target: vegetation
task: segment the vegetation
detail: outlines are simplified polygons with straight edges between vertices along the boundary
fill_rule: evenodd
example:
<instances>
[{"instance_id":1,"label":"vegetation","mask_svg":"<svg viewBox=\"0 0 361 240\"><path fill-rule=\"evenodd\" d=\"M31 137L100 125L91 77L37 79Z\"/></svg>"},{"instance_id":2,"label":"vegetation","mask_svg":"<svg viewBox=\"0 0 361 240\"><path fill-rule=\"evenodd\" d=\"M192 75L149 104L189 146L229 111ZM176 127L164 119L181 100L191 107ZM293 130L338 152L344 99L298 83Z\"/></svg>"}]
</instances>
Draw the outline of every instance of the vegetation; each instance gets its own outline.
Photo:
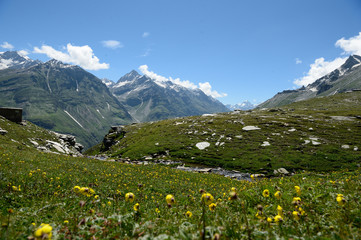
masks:
<instances>
[{"instance_id":1,"label":"vegetation","mask_svg":"<svg viewBox=\"0 0 361 240\"><path fill-rule=\"evenodd\" d=\"M0 136L0 212L1 232L0 238L5 239L45 238L50 236L54 239L181 239L242 239L288 238L299 239L359 239L361 235L360 169L350 172L346 170L337 173L317 174L306 172L288 178L261 179L250 182L233 180L216 175L185 172L158 165L128 165L120 163L42 153L28 149L18 150L18 144L4 141L4 137ZM133 198L127 193L133 193Z\"/></svg>"},{"instance_id":2,"label":"vegetation","mask_svg":"<svg viewBox=\"0 0 361 240\"><path fill-rule=\"evenodd\" d=\"M329 171L344 167L352 169L356 169L361 160L359 151L361 139L361 134L354 134L360 131L361 121L360 117L361 109L361 91L352 93L338 94L331 97L323 97L295 103L282 108L250 111L242 111L212 115L181 118L149 123L138 124L125 127L125 137L121 136L117 139L118 143L105 153L114 158L129 158L133 160L140 159L149 156L180 160L184 162L212 166L220 166L226 168L252 172L261 171L269 172L281 167L295 171L303 169L318 171ZM210 146L203 150L197 149L196 144L204 141L209 142ZM90 154L102 153L100 144L88 150ZM258 126L259 130L248 131L242 130L246 126ZM261 146L267 141L270 146Z\"/></svg>"},{"instance_id":3,"label":"vegetation","mask_svg":"<svg viewBox=\"0 0 361 240\"><path fill-rule=\"evenodd\" d=\"M7 134L0 136L0 239L7 239L291 239L361 239L361 183L359 151L339 147L344 144L354 147L360 140L356 133L360 125L359 116L360 94L354 93L342 97L324 98L292 105L287 108L262 111L221 114L215 116L186 118L126 127L127 133L120 141L128 144L129 153L136 155L136 151L149 154L155 149L170 158L195 160L208 159L202 163L217 165L234 156L225 147L233 142L226 138L239 139L238 151L244 154L244 159L254 156L254 164L262 165L271 162L265 156L265 150L258 145L266 139L271 143L268 155L277 154L277 150L285 152L278 159L282 166L289 164L317 170L317 172L299 171L294 176L258 179L252 176L252 182L235 180L218 175L187 172L156 164L135 165L40 152L31 146L29 138L40 140L52 139L52 134L30 123L24 126L0 118L0 128L7 130ZM225 148L212 151L213 146L202 150L178 146L191 146L202 139L211 142L213 132L219 138L221 132ZM291 144L302 142L309 137L309 131L323 143L319 145L304 144L302 157L297 157L297 149ZM255 125L262 129L247 132L241 128L247 125ZM115 155L126 145L119 144L109 152ZM323 172L324 169L333 169L337 164L344 170ZM330 116L355 117L350 120L341 120ZM186 137L177 137L171 132L183 133ZM277 142L266 137L277 136ZM356 106L348 108L345 101ZM277 159L272 157L271 164L275 164ZM97 146L91 150L97 153ZM281 133L281 136L270 133ZM195 131L202 133L198 136Z\"/></svg>"}]
</instances>

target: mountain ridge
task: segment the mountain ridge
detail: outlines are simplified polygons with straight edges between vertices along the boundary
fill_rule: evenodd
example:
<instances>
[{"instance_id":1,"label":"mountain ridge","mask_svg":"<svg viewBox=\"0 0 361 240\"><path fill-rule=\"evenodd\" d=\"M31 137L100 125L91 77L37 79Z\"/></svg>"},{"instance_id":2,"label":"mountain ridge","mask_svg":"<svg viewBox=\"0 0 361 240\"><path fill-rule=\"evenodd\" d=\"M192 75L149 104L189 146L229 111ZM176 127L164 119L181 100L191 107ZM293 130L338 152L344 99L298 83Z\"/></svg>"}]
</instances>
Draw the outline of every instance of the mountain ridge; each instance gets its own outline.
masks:
<instances>
[{"instance_id":1,"label":"mountain ridge","mask_svg":"<svg viewBox=\"0 0 361 240\"><path fill-rule=\"evenodd\" d=\"M201 115L207 113L212 113L229 111L221 102L207 95L199 89L189 89L169 81L158 81L151 78L146 75L140 75L137 71L133 70L121 77L110 89L114 96L126 107L128 111L137 122L153 121L158 120L195 115Z\"/></svg>"},{"instance_id":2,"label":"mountain ridge","mask_svg":"<svg viewBox=\"0 0 361 240\"><path fill-rule=\"evenodd\" d=\"M312 98L320 96L330 96L335 94L353 90L357 89L361 89L361 56L355 55L351 55L340 67L336 69L322 77L318 79L314 82L308 85L295 90L286 90L279 92L274 96L266 101L258 105L257 108L267 108L278 107L302 100L306 100Z\"/></svg>"}]
</instances>

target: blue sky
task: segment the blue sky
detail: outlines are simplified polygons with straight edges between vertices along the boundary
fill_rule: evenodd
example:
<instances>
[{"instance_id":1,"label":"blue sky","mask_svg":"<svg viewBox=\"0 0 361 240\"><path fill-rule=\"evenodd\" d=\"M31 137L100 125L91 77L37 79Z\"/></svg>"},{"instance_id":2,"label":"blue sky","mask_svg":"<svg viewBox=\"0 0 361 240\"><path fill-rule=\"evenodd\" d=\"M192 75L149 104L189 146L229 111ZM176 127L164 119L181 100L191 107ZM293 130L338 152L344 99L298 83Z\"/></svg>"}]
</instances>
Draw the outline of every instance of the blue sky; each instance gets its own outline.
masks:
<instances>
[{"instance_id":1,"label":"blue sky","mask_svg":"<svg viewBox=\"0 0 361 240\"><path fill-rule=\"evenodd\" d=\"M223 1L207 0L117 0L113 1L73 0L52 1L46 0L0 0L0 51L18 50L32 58L46 61L53 58L81 66L100 78L106 78L116 81L122 76L134 69L156 78L169 79L191 88L199 88L226 104L233 104L248 100L259 103L270 98L279 91L296 88L309 83L319 76L338 67L349 54L361 54L361 0L227 0Z\"/></svg>"}]
</instances>

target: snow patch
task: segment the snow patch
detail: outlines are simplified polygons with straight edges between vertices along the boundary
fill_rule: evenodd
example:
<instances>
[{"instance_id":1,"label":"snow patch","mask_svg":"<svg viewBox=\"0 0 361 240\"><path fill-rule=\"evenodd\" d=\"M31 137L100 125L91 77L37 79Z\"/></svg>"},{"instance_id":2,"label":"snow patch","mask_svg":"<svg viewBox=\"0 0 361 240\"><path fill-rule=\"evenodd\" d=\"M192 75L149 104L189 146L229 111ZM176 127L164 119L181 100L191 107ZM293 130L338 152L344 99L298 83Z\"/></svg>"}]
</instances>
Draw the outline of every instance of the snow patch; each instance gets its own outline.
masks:
<instances>
[{"instance_id":1,"label":"snow patch","mask_svg":"<svg viewBox=\"0 0 361 240\"><path fill-rule=\"evenodd\" d=\"M71 114L65 110L64 111L71 119L72 117L72 121L73 119L80 127L84 129L84 128Z\"/></svg>"},{"instance_id":2,"label":"snow patch","mask_svg":"<svg viewBox=\"0 0 361 240\"><path fill-rule=\"evenodd\" d=\"M96 111L100 114L103 119L105 119L105 117L100 113L99 109L96 109Z\"/></svg>"}]
</instances>

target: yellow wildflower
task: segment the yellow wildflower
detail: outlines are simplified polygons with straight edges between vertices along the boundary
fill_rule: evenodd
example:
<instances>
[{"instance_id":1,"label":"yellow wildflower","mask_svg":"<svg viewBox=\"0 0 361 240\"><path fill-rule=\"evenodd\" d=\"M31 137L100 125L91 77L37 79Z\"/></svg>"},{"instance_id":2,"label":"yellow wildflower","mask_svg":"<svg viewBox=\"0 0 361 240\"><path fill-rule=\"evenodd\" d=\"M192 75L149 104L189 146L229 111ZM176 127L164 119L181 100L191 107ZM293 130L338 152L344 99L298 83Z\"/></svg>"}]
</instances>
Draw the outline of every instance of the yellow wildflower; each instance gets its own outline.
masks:
<instances>
[{"instance_id":1,"label":"yellow wildflower","mask_svg":"<svg viewBox=\"0 0 361 240\"><path fill-rule=\"evenodd\" d=\"M300 196L301 194L301 188L298 186L296 186L294 187L297 194L298 195Z\"/></svg>"},{"instance_id":2,"label":"yellow wildflower","mask_svg":"<svg viewBox=\"0 0 361 240\"><path fill-rule=\"evenodd\" d=\"M338 203L338 205L343 206L345 205L346 201L346 200L343 195L344 194L337 194L336 200Z\"/></svg>"},{"instance_id":3,"label":"yellow wildflower","mask_svg":"<svg viewBox=\"0 0 361 240\"><path fill-rule=\"evenodd\" d=\"M216 207L216 204L215 203L211 203L209 206L210 211L214 211Z\"/></svg>"},{"instance_id":4,"label":"yellow wildflower","mask_svg":"<svg viewBox=\"0 0 361 240\"><path fill-rule=\"evenodd\" d=\"M278 215L283 217L283 209L279 204L277 208Z\"/></svg>"},{"instance_id":5,"label":"yellow wildflower","mask_svg":"<svg viewBox=\"0 0 361 240\"><path fill-rule=\"evenodd\" d=\"M125 200L131 202L133 202L135 197L133 193L130 192L125 195Z\"/></svg>"},{"instance_id":6,"label":"yellow wildflower","mask_svg":"<svg viewBox=\"0 0 361 240\"><path fill-rule=\"evenodd\" d=\"M267 189L265 189L262 194L264 197L268 198L270 194L269 190Z\"/></svg>"},{"instance_id":7,"label":"yellow wildflower","mask_svg":"<svg viewBox=\"0 0 361 240\"><path fill-rule=\"evenodd\" d=\"M155 211L158 215L160 212L161 211L157 208L156 207Z\"/></svg>"},{"instance_id":8,"label":"yellow wildflower","mask_svg":"<svg viewBox=\"0 0 361 240\"><path fill-rule=\"evenodd\" d=\"M68 224L69 222L70 221L66 220L65 219L64 224Z\"/></svg>"},{"instance_id":9,"label":"yellow wildflower","mask_svg":"<svg viewBox=\"0 0 361 240\"><path fill-rule=\"evenodd\" d=\"M278 215L277 214L274 218L274 221L277 223L284 221L283 220L282 216Z\"/></svg>"},{"instance_id":10,"label":"yellow wildflower","mask_svg":"<svg viewBox=\"0 0 361 240\"><path fill-rule=\"evenodd\" d=\"M166 201L168 205L173 205L175 203L175 199L173 195L169 194L166 196Z\"/></svg>"},{"instance_id":11,"label":"yellow wildflower","mask_svg":"<svg viewBox=\"0 0 361 240\"><path fill-rule=\"evenodd\" d=\"M206 205L210 205L214 200L214 197L209 193L203 193L201 198L202 202L206 204Z\"/></svg>"},{"instance_id":12,"label":"yellow wildflower","mask_svg":"<svg viewBox=\"0 0 361 240\"><path fill-rule=\"evenodd\" d=\"M256 215L255 216L259 219L263 220L266 219L266 218L263 213L262 211L257 211Z\"/></svg>"},{"instance_id":13,"label":"yellow wildflower","mask_svg":"<svg viewBox=\"0 0 361 240\"><path fill-rule=\"evenodd\" d=\"M135 212L136 211L139 211L140 207L140 204L138 203L136 203L133 208Z\"/></svg>"},{"instance_id":14,"label":"yellow wildflower","mask_svg":"<svg viewBox=\"0 0 361 240\"><path fill-rule=\"evenodd\" d=\"M74 186L73 191L77 193L80 192L80 187L78 186Z\"/></svg>"},{"instance_id":15,"label":"yellow wildflower","mask_svg":"<svg viewBox=\"0 0 361 240\"><path fill-rule=\"evenodd\" d=\"M279 200L280 200L282 195L280 191L278 191L273 195Z\"/></svg>"},{"instance_id":16,"label":"yellow wildflower","mask_svg":"<svg viewBox=\"0 0 361 240\"><path fill-rule=\"evenodd\" d=\"M272 223L273 221L274 220L270 217L267 217L267 221L268 223Z\"/></svg>"},{"instance_id":17,"label":"yellow wildflower","mask_svg":"<svg viewBox=\"0 0 361 240\"><path fill-rule=\"evenodd\" d=\"M48 224L41 224L40 228L38 228L34 233L34 237L35 235L36 239L48 239L50 240L52 236L52 227Z\"/></svg>"},{"instance_id":18,"label":"yellow wildflower","mask_svg":"<svg viewBox=\"0 0 361 240\"><path fill-rule=\"evenodd\" d=\"M298 220L296 221L300 220L300 216L301 214L297 211L293 211L292 214L295 220Z\"/></svg>"},{"instance_id":19,"label":"yellow wildflower","mask_svg":"<svg viewBox=\"0 0 361 240\"><path fill-rule=\"evenodd\" d=\"M186 212L186 216L190 218L191 216L192 218L192 212L188 211Z\"/></svg>"},{"instance_id":20,"label":"yellow wildflower","mask_svg":"<svg viewBox=\"0 0 361 240\"><path fill-rule=\"evenodd\" d=\"M94 198L94 199L98 199L99 197L99 195L95 195Z\"/></svg>"}]
</instances>

